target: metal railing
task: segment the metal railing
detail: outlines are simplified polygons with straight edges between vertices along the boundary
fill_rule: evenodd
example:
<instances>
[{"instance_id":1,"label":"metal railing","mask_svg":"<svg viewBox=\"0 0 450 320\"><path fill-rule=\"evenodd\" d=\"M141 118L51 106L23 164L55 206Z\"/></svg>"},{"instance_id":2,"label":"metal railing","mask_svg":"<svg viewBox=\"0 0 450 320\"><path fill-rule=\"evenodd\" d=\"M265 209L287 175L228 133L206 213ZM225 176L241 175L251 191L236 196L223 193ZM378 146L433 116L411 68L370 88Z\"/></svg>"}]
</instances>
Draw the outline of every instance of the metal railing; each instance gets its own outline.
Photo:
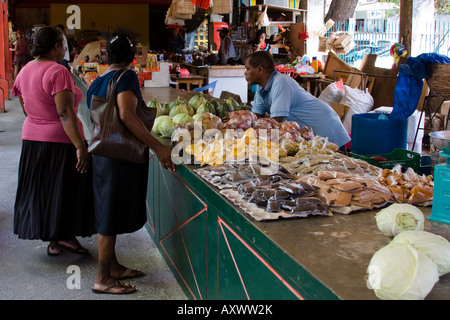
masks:
<instances>
[{"instance_id":1,"label":"metal railing","mask_svg":"<svg viewBox=\"0 0 450 320\"><path fill-rule=\"evenodd\" d=\"M366 20L353 23L346 22L334 24L332 28L328 31L326 37L333 33L348 33L352 35L356 46L346 54L338 54L340 58L352 66L358 67L360 62L364 55L368 53L377 54L379 58L390 58L390 47L394 44L399 41L399 21L375 20ZM448 56L450 53L450 18L443 20L437 20L432 24L425 24L419 29L423 32L413 39L418 43L412 44L420 52L417 54L426 53L437 53ZM387 64L392 64L393 60L385 59ZM383 67L391 67L387 65Z\"/></svg>"}]
</instances>

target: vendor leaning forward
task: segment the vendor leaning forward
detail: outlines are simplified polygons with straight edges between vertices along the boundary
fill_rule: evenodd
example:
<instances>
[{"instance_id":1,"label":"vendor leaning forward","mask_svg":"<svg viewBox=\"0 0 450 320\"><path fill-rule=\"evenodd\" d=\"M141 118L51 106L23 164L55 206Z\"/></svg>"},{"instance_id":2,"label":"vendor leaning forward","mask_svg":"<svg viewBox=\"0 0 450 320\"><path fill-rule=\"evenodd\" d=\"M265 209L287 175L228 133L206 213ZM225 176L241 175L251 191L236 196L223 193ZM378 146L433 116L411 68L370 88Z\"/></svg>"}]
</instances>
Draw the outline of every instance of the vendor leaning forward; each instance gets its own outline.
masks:
<instances>
[{"instance_id":1,"label":"vendor leaning forward","mask_svg":"<svg viewBox=\"0 0 450 320\"><path fill-rule=\"evenodd\" d=\"M246 59L245 69L246 67L245 76L248 83L258 85L255 96L252 110L259 118L264 116L267 113L279 122L284 121L295 121L301 126L308 126L312 128L316 136L327 137L329 141L335 143L341 150L345 152L345 144L351 140L338 115L329 105L313 96L305 90L292 78L284 74L280 73L275 69L272 55L265 51L260 51L252 54Z\"/></svg>"}]
</instances>

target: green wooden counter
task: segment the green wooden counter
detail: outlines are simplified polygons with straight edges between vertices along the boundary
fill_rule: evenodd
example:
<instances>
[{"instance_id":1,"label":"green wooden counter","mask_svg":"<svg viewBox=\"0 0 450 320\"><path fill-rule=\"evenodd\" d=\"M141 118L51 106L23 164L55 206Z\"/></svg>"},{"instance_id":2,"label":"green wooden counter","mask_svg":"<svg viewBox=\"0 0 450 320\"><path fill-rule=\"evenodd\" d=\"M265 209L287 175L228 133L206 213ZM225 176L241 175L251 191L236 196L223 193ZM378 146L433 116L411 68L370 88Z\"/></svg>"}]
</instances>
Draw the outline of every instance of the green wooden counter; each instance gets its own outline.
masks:
<instances>
[{"instance_id":1,"label":"green wooden counter","mask_svg":"<svg viewBox=\"0 0 450 320\"><path fill-rule=\"evenodd\" d=\"M369 300L378 298L366 285L366 269L373 254L392 240L378 230L375 220L375 211L355 213L348 215L336 214L332 217L314 217L258 222L235 206L216 189L195 173L196 166L178 165L175 174L164 169L153 155L149 163L149 177L147 195L148 221L146 227L189 299L332 299ZM144 98L147 102L155 95L161 103L167 103L186 93L170 88L142 88ZM450 299L450 274L441 277L427 299ZM425 229L450 239L450 225L426 220ZM431 208L423 208L424 213L427 217L431 212Z\"/></svg>"}]
</instances>

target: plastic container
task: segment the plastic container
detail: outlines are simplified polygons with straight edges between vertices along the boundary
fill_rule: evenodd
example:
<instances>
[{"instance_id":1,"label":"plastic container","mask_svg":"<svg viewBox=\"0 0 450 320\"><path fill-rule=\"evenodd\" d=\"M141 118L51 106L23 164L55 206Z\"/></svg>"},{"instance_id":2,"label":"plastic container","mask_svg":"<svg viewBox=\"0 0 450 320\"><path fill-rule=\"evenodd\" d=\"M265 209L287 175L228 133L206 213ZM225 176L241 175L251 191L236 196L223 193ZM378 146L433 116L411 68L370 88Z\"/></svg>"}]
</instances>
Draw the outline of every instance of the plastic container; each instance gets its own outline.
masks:
<instances>
[{"instance_id":1,"label":"plastic container","mask_svg":"<svg viewBox=\"0 0 450 320\"><path fill-rule=\"evenodd\" d=\"M406 149L407 145L407 139L408 119L394 120L381 120L377 118L381 115L380 114L372 113L364 113L360 114L354 114L352 118L351 135L352 139L351 148L351 152L360 155L369 155L390 153L397 148Z\"/></svg>"},{"instance_id":2,"label":"plastic container","mask_svg":"<svg viewBox=\"0 0 450 320\"><path fill-rule=\"evenodd\" d=\"M311 66L315 71L315 73L318 73L318 64L317 57L313 57L311 62Z\"/></svg>"},{"instance_id":3,"label":"plastic container","mask_svg":"<svg viewBox=\"0 0 450 320\"><path fill-rule=\"evenodd\" d=\"M395 166L399 164L403 167L404 171L405 170L410 167L417 173L421 175L421 155L415 152L403 149L397 148L390 153L384 154L360 155L351 152L349 156L359 159L361 159L371 164L383 169L391 169ZM385 161L381 161L380 157L381 158L385 158Z\"/></svg>"}]
</instances>

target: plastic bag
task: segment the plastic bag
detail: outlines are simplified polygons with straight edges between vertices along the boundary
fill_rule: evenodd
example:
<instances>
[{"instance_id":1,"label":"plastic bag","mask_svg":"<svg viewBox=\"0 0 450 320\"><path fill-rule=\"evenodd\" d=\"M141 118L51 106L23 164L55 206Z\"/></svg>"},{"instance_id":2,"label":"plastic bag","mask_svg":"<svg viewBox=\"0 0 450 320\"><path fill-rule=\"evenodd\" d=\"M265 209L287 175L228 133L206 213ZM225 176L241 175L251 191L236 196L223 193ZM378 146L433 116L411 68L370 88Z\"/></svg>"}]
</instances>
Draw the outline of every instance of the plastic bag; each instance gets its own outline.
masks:
<instances>
[{"instance_id":1,"label":"plastic bag","mask_svg":"<svg viewBox=\"0 0 450 320\"><path fill-rule=\"evenodd\" d=\"M353 114L365 113L369 112L372 108L374 104L374 99L367 90L361 90L357 88L352 88L346 85L344 85L345 90L345 94L343 98L339 103L349 106L349 110L343 122L344 127L347 131L347 132L351 133L352 122L351 124Z\"/></svg>"},{"instance_id":2,"label":"plastic bag","mask_svg":"<svg viewBox=\"0 0 450 320\"><path fill-rule=\"evenodd\" d=\"M327 86L321 93L318 98L319 99L330 105L334 102L340 102L344 96L345 94L345 88L343 83L343 79L341 79L337 82L335 82Z\"/></svg>"}]
</instances>

